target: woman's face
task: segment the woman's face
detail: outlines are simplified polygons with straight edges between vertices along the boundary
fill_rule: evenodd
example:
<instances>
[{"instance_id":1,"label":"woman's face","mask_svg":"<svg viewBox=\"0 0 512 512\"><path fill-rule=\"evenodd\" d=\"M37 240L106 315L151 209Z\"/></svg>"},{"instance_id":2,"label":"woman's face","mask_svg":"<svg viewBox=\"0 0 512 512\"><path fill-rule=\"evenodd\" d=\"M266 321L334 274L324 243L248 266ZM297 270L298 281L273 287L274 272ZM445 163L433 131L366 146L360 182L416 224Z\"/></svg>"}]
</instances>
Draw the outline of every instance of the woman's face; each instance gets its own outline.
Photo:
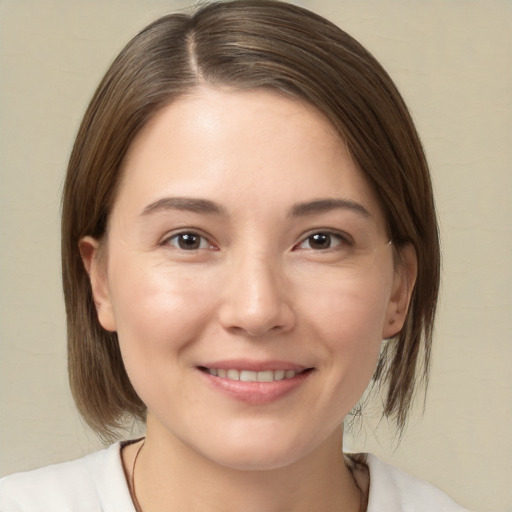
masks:
<instances>
[{"instance_id":1,"label":"woman's face","mask_svg":"<svg viewBox=\"0 0 512 512\"><path fill-rule=\"evenodd\" d=\"M195 90L161 110L138 135L128 153L122 169L123 177L109 221L108 235L100 257L94 257L98 243L87 237L80 244L90 274L100 321L107 330L117 331L124 364L134 387L148 409L148 432L225 466L258 469L281 467L339 440L340 426L367 386L377 362L382 339L391 336L401 327L409 296L404 275L394 270L393 251L386 234L384 219L374 194L328 122L310 106L265 89L241 92L204 87Z\"/></svg>"}]
</instances>

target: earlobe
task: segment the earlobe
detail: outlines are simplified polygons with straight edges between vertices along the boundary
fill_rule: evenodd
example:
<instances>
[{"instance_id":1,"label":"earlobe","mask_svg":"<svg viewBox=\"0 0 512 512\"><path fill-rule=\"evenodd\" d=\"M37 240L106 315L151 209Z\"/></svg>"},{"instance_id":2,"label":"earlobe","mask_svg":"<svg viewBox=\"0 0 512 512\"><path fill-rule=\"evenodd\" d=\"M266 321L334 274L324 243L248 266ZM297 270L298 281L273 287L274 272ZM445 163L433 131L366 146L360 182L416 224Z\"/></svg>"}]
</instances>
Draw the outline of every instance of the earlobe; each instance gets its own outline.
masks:
<instances>
[{"instance_id":1,"label":"earlobe","mask_svg":"<svg viewBox=\"0 0 512 512\"><path fill-rule=\"evenodd\" d=\"M414 248L410 243L398 249L399 253L397 257L392 293L389 302L383 327L382 338L387 339L391 338L400 332L404 324L409 307L417 276L417 258Z\"/></svg>"},{"instance_id":2,"label":"earlobe","mask_svg":"<svg viewBox=\"0 0 512 512\"><path fill-rule=\"evenodd\" d=\"M105 261L100 254L100 242L92 237L88 236L81 239L79 243L79 248L82 260L90 281L92 293L98 316L98 319L103 328L112 332L116 331L116 326L108 285Z\"/></svg>"}]
</instances>

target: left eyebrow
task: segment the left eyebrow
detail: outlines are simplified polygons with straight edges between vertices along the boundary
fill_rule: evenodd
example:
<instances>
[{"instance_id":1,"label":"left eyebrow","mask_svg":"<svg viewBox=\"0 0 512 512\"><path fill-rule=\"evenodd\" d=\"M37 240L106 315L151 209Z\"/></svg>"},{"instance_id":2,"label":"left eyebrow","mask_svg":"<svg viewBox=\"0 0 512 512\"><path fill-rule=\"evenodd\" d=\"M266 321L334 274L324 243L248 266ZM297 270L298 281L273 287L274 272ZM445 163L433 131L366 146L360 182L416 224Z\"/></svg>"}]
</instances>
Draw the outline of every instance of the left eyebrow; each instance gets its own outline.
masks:
<instances>
[{"instance_id":1,"label":"left eyebrow","mask_svg":"<svg viewBox=\"0 0 512 512\"><path fill-rule=\"evenodd\" d=\"M370 219L372 216L368 210L361 204L351 200L326 198L328 199L320 199L307 202L299 203L293 206L290 211L289 216L292 217L304 216L323 213L338 209L348 209Z\"/></svg>"}]
</instances>

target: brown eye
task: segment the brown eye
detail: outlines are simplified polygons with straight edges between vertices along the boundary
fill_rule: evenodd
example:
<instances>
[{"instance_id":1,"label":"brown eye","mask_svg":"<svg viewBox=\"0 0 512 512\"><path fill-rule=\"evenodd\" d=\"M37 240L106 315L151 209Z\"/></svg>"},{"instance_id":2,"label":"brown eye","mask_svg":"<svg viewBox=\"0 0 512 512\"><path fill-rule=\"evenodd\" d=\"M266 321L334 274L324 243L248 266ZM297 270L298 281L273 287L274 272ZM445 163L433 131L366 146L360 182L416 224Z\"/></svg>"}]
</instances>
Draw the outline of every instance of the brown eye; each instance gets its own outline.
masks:
<instances>
[{"instance_id":1,"label":"brown eye","mask_svg":"<svg viewBox=\"0 0 512 512\"><path fill-rule=\"evenodd\" d=\"M309 236L301 242L297 248L314 250L316 251L327 250L337 246L343 243L343 240L341 236L336 234L325 232L319 232L313 234Z\"/></svg>"},{"instance_id":2,"label":"brown eye","mask_svg":"<svg viewBox=\"0 0 512 512\"><path fill-rule=\"evenodd\" d=\"M173 236L169 239L167 243L172 246L182 250L189 251L207 248L211 246L206 239L202 236L195 233L180 233Z\"/></svg>"},{"instance_id":3,"label":"brown eye","mask_svg":"<svg viewBox=\"0 0 512 512\"><path fill-rule=\"evenodd\" d=\"M330 248L332 243L332 238L330 234L322 233L318 233L311 236L307 239L311 249L319 250L326 249Z\"/></svg>"}]
</instances>

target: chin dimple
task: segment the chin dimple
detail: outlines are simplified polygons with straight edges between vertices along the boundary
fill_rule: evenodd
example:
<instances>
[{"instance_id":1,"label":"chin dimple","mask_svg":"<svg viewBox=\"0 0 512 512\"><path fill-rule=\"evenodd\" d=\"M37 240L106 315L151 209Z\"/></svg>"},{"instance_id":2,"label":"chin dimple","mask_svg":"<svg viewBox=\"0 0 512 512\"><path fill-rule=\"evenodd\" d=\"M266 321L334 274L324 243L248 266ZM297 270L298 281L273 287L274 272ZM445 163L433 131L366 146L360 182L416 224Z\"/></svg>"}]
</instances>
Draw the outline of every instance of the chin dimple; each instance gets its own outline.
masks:
<instances>
[{"instance_id":1,"label":"chin dimple","mask_svg":"<svg viewBox=\"0 0 512 512\"><path fill-rule=\"evenodd\" d=\"M275 370L255 371L232 369L227 369L205 368L204 370L208 373L213 376L224 378L231 380L249 382L272 382L294 378L299 372L292 370Z\"/></svg>"}]
</instances>

